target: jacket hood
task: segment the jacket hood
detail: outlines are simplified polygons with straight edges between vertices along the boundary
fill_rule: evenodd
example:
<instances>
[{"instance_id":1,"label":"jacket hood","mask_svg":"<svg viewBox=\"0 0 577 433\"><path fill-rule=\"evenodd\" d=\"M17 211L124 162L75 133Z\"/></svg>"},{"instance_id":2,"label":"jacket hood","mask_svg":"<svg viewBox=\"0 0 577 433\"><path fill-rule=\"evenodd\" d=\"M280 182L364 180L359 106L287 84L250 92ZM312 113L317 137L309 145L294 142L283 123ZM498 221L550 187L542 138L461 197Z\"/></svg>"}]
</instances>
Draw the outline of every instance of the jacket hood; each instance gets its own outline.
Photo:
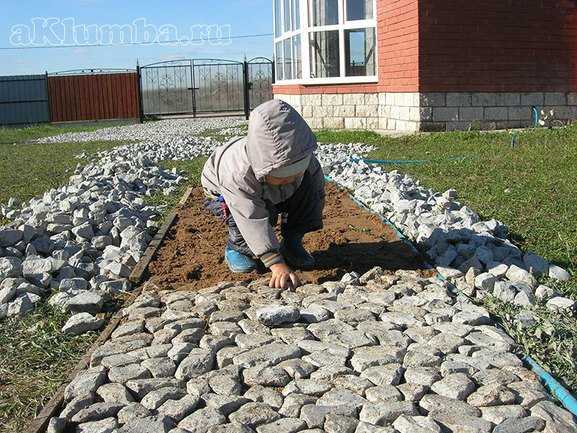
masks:
<instances>
[{"instance_id":1,"label":"jacket hood","mask_svg":"<svg viewBox=\"0 0 577 433\"><path fill-rule=\"evenodd\" d=\"M261 180L274 169L292 164L313 153L317 147L316 138L307 123L295 109L286 102L279 100L271 100L260 105L253 110L250 116L246 146L246 151L249 162L257 179Z\"/></svg>"}]
</instances>

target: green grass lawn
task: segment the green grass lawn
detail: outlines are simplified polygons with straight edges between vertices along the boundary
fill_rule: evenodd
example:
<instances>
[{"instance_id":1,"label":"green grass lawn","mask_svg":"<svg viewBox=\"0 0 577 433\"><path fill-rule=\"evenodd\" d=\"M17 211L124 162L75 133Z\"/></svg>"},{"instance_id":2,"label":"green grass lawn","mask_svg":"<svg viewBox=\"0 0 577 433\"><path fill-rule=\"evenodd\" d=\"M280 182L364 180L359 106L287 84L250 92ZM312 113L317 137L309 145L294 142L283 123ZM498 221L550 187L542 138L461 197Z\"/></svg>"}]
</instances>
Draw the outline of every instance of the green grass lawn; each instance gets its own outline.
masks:
<instances>
[{"instance_id":1,"label":"green grass lawn","mask_svg":"<svg viewBox=\"0 0 577 433\"><path fill-rule=\"evenodd\" d=\"M368 143L377 146L369 158L389 160L430 160L425 164L391 164L382 166L388 171L396 169L421 181L422 185L441 192L454 187L459 193L459 198L486 219L496 218L509 226L514 241L521 249L535 252L571 271L574 277L572 281L565 283L549 283L556 289L568 296L577 299L577 206L577 126L561 129L533 129L518 133L516 147L511 146L512 136L508 133L455 132L414 135L392 138L365 131L318 131L317 136L321 143ZM513 317L519 309L490 299L485 303L489 309L524 348L525 352L531 355L572 389L577 392L577 319L552 313L542 308L537 311L538 323L529 329L519 329Z\"/></svg>"},{"instance_id":2,"label":"green grass lawn","mask_svg":"<svg viewBox=\"0 0 577 433\"><path fill-rule=\"evenodd\" d=\"M6 203L11 196L25 201L42 194L52 188L58 187L66 183L78 164L84 165L86 161L75 157L83 153L88 156L93 155L100 151L110 149L124 143L116 142L101 141L97 142L38 144L0 144L0 203Z\"/></svg>"},{"instance_id":3,"label":"green grass lawn","mask_svg":"<svg viewBox=\"0 0 577 433\"><path fill-rule=\"evenodd\" d=\"M30 141L40 138L71 132L93 131L105 127L111 124L85 125L57 126L47 124L19 128L0 128L0 203L5 203L10 197L14 197L22 201L26 201L51 189L65 184L67 179L71 175L78 164L84 165L85 161L74 157L83 153L88 156L93 155L100 151L105 150L118 146L120 142L99 141L79 143L65 143L43 144L30 143Z\"/></svg>"},{"instance_id":4,"label":"green grass lawn","mask_svg":"<svg viewBox=\"0 0 577 433\"><path fill-rule=\"evenodd\" d=\"M208 158L203 156L190 160L169 160L161 162L161 166L168 170L171 170L175 168L184 176L188 178L187 186L196 186L200 185L200 179L203 167L205 163Z\"/></svg>"},{"instance_id":5,"label":"green grass lawn","mask_svg":"<svg viewBox=\"0 0 577 433\"><path fill-rule=\"evenodd\" d=\"M46 304L42 304L36 311L22 318L17 318L0 321L0 433L22 432L36 414L37 408L42 407L52 396L81 356L95 339L97 334L91 333L76 337L64 336L60 331L69 316Z\"/></svg>"}]
</instances>

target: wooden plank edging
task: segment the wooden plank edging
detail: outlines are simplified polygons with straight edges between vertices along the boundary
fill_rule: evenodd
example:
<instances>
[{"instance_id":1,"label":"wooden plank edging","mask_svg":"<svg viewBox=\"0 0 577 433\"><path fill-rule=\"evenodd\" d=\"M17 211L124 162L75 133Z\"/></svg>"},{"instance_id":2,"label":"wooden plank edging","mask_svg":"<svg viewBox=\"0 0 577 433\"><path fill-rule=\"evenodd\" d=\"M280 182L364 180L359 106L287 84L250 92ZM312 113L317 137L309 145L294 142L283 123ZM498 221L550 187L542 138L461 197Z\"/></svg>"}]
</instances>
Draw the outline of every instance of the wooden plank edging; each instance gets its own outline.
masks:
<instances>
[{"instance_id":1,"label":"wooden plank edging","mask_svg":"<svg viewBox=\"0 0 577 433\"><path fill-rule=\"evenodd\" d=\"M81 371L87 369L90 364L90 358L93 352L108 339L120 323L122 319L121 308L113 315L108 324L87 352L84 354L66 380L58 389L54 395L42 409L25 431L27 433L45 433L51 418L56 415L64 400L64 391L66 387L76 376ZM187 201L192 194L193 188L189 186L175 208L165 219L163 224L149 244L145 252L129 276L129 280L132 284L137 285L141 283L144 278L147 268L175 220L180 209ZM134 290L126 301L123 307L130 305L142 292L142 285Z\"/></svg>"}]
</instances>

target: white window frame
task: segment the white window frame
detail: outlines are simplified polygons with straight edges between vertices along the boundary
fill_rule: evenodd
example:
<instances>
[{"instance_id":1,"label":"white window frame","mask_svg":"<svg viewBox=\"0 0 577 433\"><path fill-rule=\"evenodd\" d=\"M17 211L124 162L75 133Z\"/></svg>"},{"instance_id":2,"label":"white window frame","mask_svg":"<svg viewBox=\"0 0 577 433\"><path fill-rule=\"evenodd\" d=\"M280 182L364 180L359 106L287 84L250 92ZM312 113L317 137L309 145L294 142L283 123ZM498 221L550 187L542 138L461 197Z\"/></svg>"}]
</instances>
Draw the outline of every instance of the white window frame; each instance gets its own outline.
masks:
<instances>
[{"instance_id":1,"label":"white window frame","mask_svg":"<svg viewBox=\"0 0 577 433\"><path fill-rule=\"evenodd\" d=\"M301 60L302 78L282 79L276 79L275 84L296 84L311 85L365 83L378 83L378 40L377 17L377 0L373 0L373 19L350 21L346 21L346 0L338 0L339 23L334 25L316 26L310 26L309 19L312 15L312 0L298 0L300 11L300 29L284 33L284 23L280 23L282 33L280 37L273 36L273 48L275 65L279 65L280 59L276 59L276 49L277 43L281 43L285 40L297 36L301 36ZM367 76L346 76L345 30L373 28L375 37L375 74ZM315 32L330 31L339 30L339 61L340 77L310 78L310 34ZM275 0L273 0L273 28L276 28ZM284 1L280 1L281 10L279 16L284 20ZM296 74L294 60L291 67L293 78ZM294 59L293 46L291 42L291 58Z\"/></svg>"}]
</instances>

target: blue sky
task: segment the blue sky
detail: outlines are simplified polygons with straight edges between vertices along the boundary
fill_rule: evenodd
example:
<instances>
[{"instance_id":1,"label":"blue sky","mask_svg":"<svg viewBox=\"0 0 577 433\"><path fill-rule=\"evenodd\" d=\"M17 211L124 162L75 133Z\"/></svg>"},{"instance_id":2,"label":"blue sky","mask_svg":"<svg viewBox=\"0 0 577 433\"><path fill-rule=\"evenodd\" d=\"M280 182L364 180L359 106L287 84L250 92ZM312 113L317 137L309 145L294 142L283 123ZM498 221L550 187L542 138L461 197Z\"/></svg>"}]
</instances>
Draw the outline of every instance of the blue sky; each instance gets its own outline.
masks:
<instances>
[{"instance_id":1,"label":"blue sky","mask_svg":"<svg viewBox=\"0 0 577 433\"><path fill-rule=\"evenodd\" d=\"M38 45L48 43L54 45L75 43L97 42L96 35L102 35L103 26L125 26L122 34L129 35L131 39L144 40L150 33L145 32L144 23L153 26L156 32L165 31L161 36L171 40L176 30L178 38L204 38L208 35L234 35L272 33L272 0L194 0L188 1L166 0L145 1L124 0L22 0L18 1L6 0L2 6L0 17L0 47L9 47L30 42ZM257 56L272 57L272 36L265 37L233 40L228 43L205 43L186 46L148 45L136 46L64 48L41 50L0 51L0 75L52 72L72 69L97 67L134 68L138 59L143 64L180 58L211 57L242 60L245 55L249 58ZM32 22L35 18L39 30L34 38ZM120 29L115 33L104 33L110 35L120 35ZM79 28L86 28L85 37ZM80 26L72 31L73 25ZM163 24L172 26L160 28Z\"/></svg>"}]
</instances>

